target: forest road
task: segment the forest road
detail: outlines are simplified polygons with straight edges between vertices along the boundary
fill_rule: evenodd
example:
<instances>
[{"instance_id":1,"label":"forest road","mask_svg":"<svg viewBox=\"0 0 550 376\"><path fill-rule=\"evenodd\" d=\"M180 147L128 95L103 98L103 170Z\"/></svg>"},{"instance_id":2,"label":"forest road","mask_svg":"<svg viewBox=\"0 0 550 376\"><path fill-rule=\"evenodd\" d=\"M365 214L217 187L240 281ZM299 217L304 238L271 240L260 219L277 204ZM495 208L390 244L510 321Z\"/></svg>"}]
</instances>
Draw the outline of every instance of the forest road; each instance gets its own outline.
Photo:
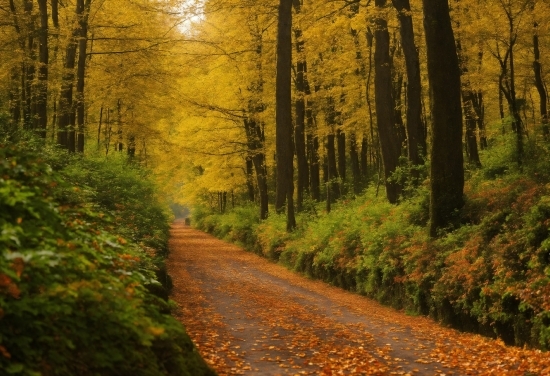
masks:
<instances>
[{"instance_id":1,"label":"forest road","mask_svg":"<svg viewBox=\"0 0 550 376\"><path fill-rule=\"evenodd\" d=\"M425 317L411 317L361 296L299 275L249 252L185 225L183 221L175 221L172 227L168 268L174 283L172 298L178 305L176 316L185 326L206 361L221 375L467 375L492 374L501 365L498 359L485 359L482 364L474 359L484 356L483 350L494 354L494 345L478 337L443 328ZM502 344L496 344L498 348L506 349ZM471 349L468 343L476 343Z\"/></svg>"}]
</instances>

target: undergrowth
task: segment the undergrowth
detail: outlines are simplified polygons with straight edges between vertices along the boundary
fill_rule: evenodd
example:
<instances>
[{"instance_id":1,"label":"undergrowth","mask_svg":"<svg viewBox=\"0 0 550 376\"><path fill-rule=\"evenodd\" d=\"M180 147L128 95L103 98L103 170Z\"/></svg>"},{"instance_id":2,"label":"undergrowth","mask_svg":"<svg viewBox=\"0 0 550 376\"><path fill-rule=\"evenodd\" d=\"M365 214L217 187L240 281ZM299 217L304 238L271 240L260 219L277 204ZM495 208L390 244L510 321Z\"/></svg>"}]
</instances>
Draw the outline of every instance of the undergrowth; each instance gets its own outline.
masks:
<instances>
[{"instance_id":1,"label":"undergrowth","mask_svg":"<svg viewBox=\"0 0 550 376\"><path fill-rule=\"evenodd\" d=\"M183 328L170 314L171 305L166 298L169 282L166 277L162 285L158 280L162 275L162 256L167 250L169 215L154 197L154 188L141 169L124 164L123 160L96 160L70 156L59 151L32 152L33 145L0 146L0 367L2 374L29 375L206 375L214 374L206 366Z\"/></svg>"},{"instance_id":2,"label":"undergrowth","mask_svg":"<svg viewBox=\"0 0 550 376\"><path fill-rule=\"evenodd\" d=\"M298 228L292 233L286 233L285 216L270 214L268 219L260 223L254 206L239 209L223 215L197 208L193 213L195 226L222 238L243 245L248 249L307 275L367 296L412 314L430 315L445 324L464 330L501 338L508 344L525 345L546 349L550 346L550 179L546 145L528 145L526 163L520 167L514 164L514 154L506 145L510 144L506 137L495 140L491 149L482 152L483 168L469 170L465 189L466 205L461 214L461 225L433 240L427 234L429 193L427 181L421 184L397 205L391 205L371 188L354 200L338 203L329 214L323 211L323 203L297 215Z\"/></svg>"}]
</instances>

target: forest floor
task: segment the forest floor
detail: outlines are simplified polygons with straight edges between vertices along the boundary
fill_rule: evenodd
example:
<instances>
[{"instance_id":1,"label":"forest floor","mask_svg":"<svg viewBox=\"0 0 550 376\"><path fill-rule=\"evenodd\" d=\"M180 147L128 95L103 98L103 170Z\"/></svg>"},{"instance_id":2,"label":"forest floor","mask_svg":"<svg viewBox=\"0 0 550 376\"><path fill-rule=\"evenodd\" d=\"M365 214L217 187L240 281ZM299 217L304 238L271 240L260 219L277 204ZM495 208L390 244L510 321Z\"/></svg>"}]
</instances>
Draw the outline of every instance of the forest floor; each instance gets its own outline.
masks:
<instances>
[{"instance_id":1,"label":"forest floor","mask_svg":"<svg viewBox=\"0 0 550 376\"><path fill-rule=\"evenodd\" d=\"M178 305L176 316L184 324L205 360L221 375L472 375L550 375L550 355L538 351L505 346L502 342L445 328L425 317L409 316L361 296L294 273L281 266L176 221L173 225L168 268L174 283L172 298Z\"/></svg>"}]
</instances>

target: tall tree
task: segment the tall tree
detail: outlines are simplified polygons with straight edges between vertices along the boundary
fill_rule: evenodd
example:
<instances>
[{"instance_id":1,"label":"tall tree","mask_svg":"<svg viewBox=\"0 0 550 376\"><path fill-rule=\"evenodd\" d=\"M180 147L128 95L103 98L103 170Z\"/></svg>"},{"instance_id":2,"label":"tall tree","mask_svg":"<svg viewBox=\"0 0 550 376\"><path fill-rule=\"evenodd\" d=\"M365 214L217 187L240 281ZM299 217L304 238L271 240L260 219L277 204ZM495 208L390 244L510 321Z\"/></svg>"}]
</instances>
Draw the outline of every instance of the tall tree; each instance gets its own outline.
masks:
<instances>
[{"instance_id":1,"label":"tall tree","mask_svg":"<svg viewBox=\"0 0 550 376\"><path fill-rule=\"evenodd\" d=\"M84 0L77 0L75 12L75 23L77 26L73 29L65 51L65 59L63 67L64 69L62 79L61 90L59 102L59 121L57 143L62 147L67 149L71 152L76 152L76 132L75 128L76 118L74 98L73 98L75 75L75 66L77 53L78 41L80 34L80 22L85 10L84 4Z\"/></svg>"},{"instance_id":2,"label":"tall tree","mask_svg":"<svg viewBox=\"0 0 550 376\"><path fill-rule=\"evenodd\" d=\"M422 163L422 157L426 152L426 137L421 117L422 111L421 97L422 95L421 86L420 65L418 49L415 43L413 23L410 4L409 0L392 0L393 5L397 9L400 27L400 34L402 47L406 65L407 80L406 93L407 103L406 114L407 148L408 158L413 165L418 165Z\"/></svg>"},{"instance_id":3,"label":"tall tree","mask_svg":"<svg viewBox=\"0 0 550 376\"><path fill-rule=\"evenodd\" d=\"M378 11L374 22L376 27L374 32L375 48L374 58L375 70L375 101L377 121L385 180L386 193L388 200L392 203L397 203L401 190L400 184L390 179L392 175L398 166L401 149L401 145L396 127L395 114L393 106L391 64L389 51L390 45L390 38L388 30L388 25L383 7L386 7L387 0L375 0L375 5Z\"/></svg>"},{"instance_id":4,"label":"tall tree","mask_svg":"<svg viewBox=\"0 0 550 376\"><path fill-rule=\"evenodd\" d=\"M76 138L76 150L82 153L84 152L85 104L84 96L85 82L85 74L87 58L88 26L88 21L91 3L91 0L78 0L83 8L83 12L78 21L79 27L78 54L77 73L76 96Z\"/></svg>"},{"instance_id":5,"label":"tall tree","mask_svg":"<svg viewBox=\"0 0 550 376\"><path fill-rule=\"evenodd\" d=\"M539 97L539 107L541 118L542 128L543 134L546 139L550 139L550 130L548 126L547 93L542 77L542 69L539 38L539 23L534 20L533 35L533 48L534 56L533 67L535 79L535 84ZM535 4L533 4L531 11L533 12L535 8Z\"/></svg>"},{"instance_id":6,"label":"tall tree","mask_svg":"<svg viewBox=\"0 0 550 376\"><path fill-rule=\"evenodd\" d=\"M430 235L435 237L440 229L444 228L451 224L456 215L457 210L461 209L463 205L464 173L462 147L462 117L460 71L454 35L451 24L448 0L423 0L424 24L427 52L428 74L430 89L432 125L431 165L430 193Z\"/></svg>"},{"instance_id":7,"label":"tall tree","mask_svg":"<svg viewBox=\"0 0 550 376\"><path fill-rule=\"evenodd\" d=\"M296 71L295 86L296 90L295 109L295 132L294 137L295 149L297 160L297 199L296 206L298 211L302 211L304 196L304 192L307 192L309 184L309 177L308 164L306 150L306 134L305 130L306 118L306 101L305 97L308 90L307 78L306 74L307 70L307 63L305 57L303 33L301 27L296 26L294 31L295 39L297 61L296 62ZM297 16L301 14L301 0L294 0L294 8Z\"/></svg>"},{"instance_id":8,"label":"tall tree","mask_svg":"<svg viewBox=\"0 0 550 376\"><path fill-rule=\"evenodd\" d=\"M286 200L287 224L287 231L292 231L296 226L293 197L294 192L293 169L292 126L291 74L292 66L292 0L280 0L278 9L277 48L276 91L276 155L277 159L276 176L276 212L283 212Z\"/></svg>"},{"instance_id":9,"label":"tall tree","mask_svg":"<svg viewBox=\"0 0 550 376\"><path fill-rule=\"evenodd\" d=\"M39 38L39 57L38 80L36 98L36 116L38 132L41 138L45 139L48 119L47 113L48 99L48 83L49 61L48 38L48 17L47 0L38 0L40 19Z\"/></svg>"}]
</instances>

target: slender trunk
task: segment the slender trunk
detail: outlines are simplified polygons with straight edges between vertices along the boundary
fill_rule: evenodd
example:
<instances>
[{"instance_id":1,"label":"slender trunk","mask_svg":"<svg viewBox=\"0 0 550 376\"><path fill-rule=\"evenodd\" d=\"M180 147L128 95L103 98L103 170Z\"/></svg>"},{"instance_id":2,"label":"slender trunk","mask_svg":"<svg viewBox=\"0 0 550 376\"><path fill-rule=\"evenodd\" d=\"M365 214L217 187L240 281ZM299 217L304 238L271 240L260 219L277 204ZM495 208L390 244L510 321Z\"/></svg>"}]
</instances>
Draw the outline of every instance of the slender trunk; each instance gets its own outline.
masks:
<instances>
[{"instance_id":1,"label":"slender trunk","mask_svg":"<svg viewBox=\"0 0 550 376\"><path fill-rule=\"evenodd\" d=\"M105 142L105 148L106 156L108 155L110 147L111 135L111 130L112 124L111 126L110 112L110 108L107 108L106 126L105 129L105 138L104 136Z\"/></svg>"},{"instance_id":2,"label":"slender trunk","mask_svg":"<svg viewBox=\"0 0 550 376\"><path fill-rule=\"evenodd\" d=\"M400 185L395 182L390 180L391 176L398 166L401 150L400 143L395 126L395 114L393 106L394 101L392 97L391 63L389 52L389 35L387 21L379 15L375 20L376 28L374 32L375 46L374 63L375 61L375 99L377 118L377 125L380 143L385 180L386 192L388 200L392 203L397 203L401 189ZM375 4L382 15L387 0L375 0Z\"/></svg>"},{"instance_id":3,"label":"slender trunk","mask_svg":"<svg viewBox=\"0 0 550 376\"><path fill-rule=\"evenodd\" d=\"M98 126L97 143L97 149L99 152L100 148L100 139L102 123L103 113L103 106L100 107L99 121Z\"/></svg>"},{"instance_id":4,"label":"slender trunk","mask_svg":"<svg viewBox=\"0 0 550 376\"><path fill-rule=\"evenodd\" d=\"M71 152L76 152L75 123L75 110L73 100L73 86L74 86L76 54L80 33L79 26L73 30L71 37L66 48L65 54L64 71L62 78L61 90L59 102L59 109L60 113L58 131L58 144L62 147L67 149ZM77 0L75 15L78 23L84 12L84 0Z\"/></svg>"},{"instance_id":5,"label":"slender trunk","mask_svg":"<svg viewBox=\"0 0 550 376\"><path fill-rule=\"evenodd\" d=\"M509 57L510 65L510 86L509 95L510 97L509 102L513 118L513 129L516 134L516 140L517 162L521 166L523 162L523 136L524 128L517 105L517 101L515 83L515 71L514 50L514 46L517 39L517 34L514 30L514 23L512 18L510 16L509 21L510 38L509 39L510 59Z\"/></svg>"},{"instance_id":6,"label":"slender trunk","mask_svg":"<svg viewBox=\"0 0 550 376\"><path fill-rule=\"evenodd\" d=\"M357 141L355 132L350 133L350 158L352 174L353 182L353 191L357 196L361 191L361 175L359 157Z\"/></svg>"},{"instance_id":7,"label":"slender trunk","mask_svg":"<svg viewBox=\"0 0 550 376\"><path fill-rule=\"evenodd\" d=\"M48 23L47 0L38 0L40 19L39 40L39 59L38 80L36 98L36 112L38 133L42 139L46 139L47 121L48 83L49 51L48 50Z\"/></svg>"},{"instance_id":8,"label":"slender trunk","mask_svg":"<svg viewBox=\"0 0 550 376\"><path fill-rule=\"evenodd\" d=\"M369 124L371 140L371 145L380 145L374 137L375 137L373 114L371 99L370 94L371 82L373 66L373 46L374 34L372 33L370 28L367 28L367 45L369 52L369 60L367 76L366 89L366 99L369 115ZM362 172L365 182L369 181L368 180L368 171L367 154L368 142L367 137L363 136L362 153L363 151L364 155L362 166ZM372 160L375 151L373 146L370 151L371 153L371 158Z\"/></svg>"},{"instance_id":9,"label":"slender trunk","mask_svg":"<svg viewBox=\"0 0 550 376\"><path fill-rule=\"evenodd\" d=\"M361 169L362 181L367 182L368 180L368 157L369 153L368 140L365 134L363 136L361 144L361 153L360 157Z\"/></svg>"},{"instance_id":10,"label":"slender trunk","mask_svg":"<svg viewBox=\"0 0 550 376\"><path fill-rule=\"evenodd\" d=\"M327 154L327 182L330 189L330 201L335 202L339 198L341 194L340 187L338 180L339 177L338 174L336 157L335 140L336 136L332 133L327 136L326 148Z\"/></svg>"},{"instance_id":11,"label":"slender trunk","mask_svg":"<svg viewBox=\"0 0 550 376\"><path fill-rule=\"evenodd\" d=\"M463 206L464 173L462 147L462 121L460 72L455 41L450 18L448 0L423 0L425 39L426 37L428 71L431 99L432 131L430 195L430 236L436 237L439 230L448 227L456 219L457 213Z\"/></svg>"},{"instance_id":12,"label":"slender trunk","mask_svg":"<svg viewBox=\"0 0 550 376\"><path fill-rule=\"evenodd\" d=\"M488 145L487 139L485 131L485 125L484 120L485 116L485 111L483 98L483 94L481 90L478 90L475 94L473 99L474 101L474 108L476 112L477 116L476 118L477 122L477 126L479 133L480 142L480 146L482 150L487 149Z\"/></svg>"},{"instance_id":13,"label":"slender trunk","mask_svg":"<svg viewBox=\"0 0 550 376\"><path fill-rule=\"evenodd\" d=\"M115 146L115 151L117 151L122 152L123 150L123 142L122 144L123 136L123 128L122 113L121 115L122 109L122 100L118 98L117 105L117 140Z\"/></svg>"},{"instance_id":14,"label":"slender trunk","mask_svg":"<svg viewBox=\"0 0 550 376\"><path fill-rule=\"evenodd\" d=\"M248 198L250 202L254 202L255 200L255 189L253 180L254 172L254 167L253 162L251 157L247 157L245 163L246 161L246 181L248 193Z\"/></svg>"},{"instance_id":15,"label":"slender trunk","mask_svg":"<svg viewBox=\"0 0 550 376\"><path fill-rule=\"evenodd\" d=\"M533 67L534 71L535 79L535 85L539 95L540 101L540 110L542 129L544 138L547 140L550 138L550 130L548 124L547 99L547 94L542 78L542 66L540 62L540 52L538 30L538 23L535 22L534 27L535 30L533 35L534 57Z\"/></svg>"},{"instance_id":16,"label":"slender trunk","mask_svg":"<svg viewBox=\"0 0 550 376\"><path fill-rule=\"evenodd\" d=\"M88 16L91 4L91 0L85 0L84 7L84 12L79 21L80 37L78 44L78 54L77 77L77 90L76 97L77 101L76 105L77 121L77 151L82 153L84 152L85 132L85 102L84 98L85 74L87 56L88 26Z\"/></svg>"},{"instance_id":17,"label":"slender trunk","mask_svg":"<svg viewBox=\"0 0 550 376\"><path fill-rule=\"evenodd\" d=\"M305 130L305 119L306 115L305 100L305 78L306 64L304 57L302 33L301 29L295 29L296 45L296 50L298 57L295 85L297 91L295 105L295 128L294 141L296 150L297 164L297 211L302 211L303 207L304 194L308 189L309 182L308 175L309 175L306 151Z\"/></svg>"},{"instance_id":18,"label":"slender trunk","mask_svg":"<svg viewBox=\"0 0 550 376\"><path fill-rule=\"evenodd\" d=\"M475 167L481 167L478 148L476 131L477 125L477 113L474 107L476 93L471 87L467 76L468 72L467 62L462 50L461 40L457 39L456 44L457 55L460 67L461 81L462 104L464 109L465 127L465 140L468 159L469 164Z\"/></svg>"},{"instance_id":19,"label":"slender trunk","mask_svg":"<svg viewBox=\"0 0 550 376\"><path fill-rule=\"evenodd\" d=\"M297 60L296 65L296 71L295 86L296 90L295 111L295 131L294 138L295 150L297 161L297 200L296 207L298 212L303 210L304 193L307 193L309 185L309 170L307 157L305 129L306 121L306 102L305 98L307 93L307 84L306 79L307 64L305 58L303 32L299 26L294 29ZM297 15L301 13L301 1L295 1L294 6Z\"/></svg>"},{"instance_id":20,"label":"slender trunk","mask_svg":"<svg viewBox=\"0 0 550 376\"><path fill-rule=\"evenodd\" d=\"M29 130L35 130L37 127L35 116L36 111L35 100L35 88L32 86L36 75L36 70L35 66L36 56L34 36L35 36L35 28L33 12L33 0L24 0L23 3L26 21L26 50L28 61L24 63L25 71L25 84L23 90L25 91L24 112L24 120L25 128Z\"/></svg>"},{"instance_id":21,"label":"slender trunk","mask_svg":"<svg viewBox=\"0 0 550 376\"><path fill-rule=\"evenodd\" d=\"M310 179L310 191L312 199L318 202L321 200L320 189L320 174L319 141L315 127L315 122L311 108L306 110L309 131L307 137Z\"/></svg>"},{"instance_id":22,"label":"slender trunk","mask_svg":"<svg viewBox=\"0 0 550 376\"><path fill-rule=\"evenodd\" d=\"M256 175L260 206L260 219L262 220L267 219L268 213L268 196L267 175L267 171L265 163L265 154L263 150L265 139L260 125L254 119L245 119L244 124L247 137L247 141L249 156L255 171ZM254 200L254 192L252 192L251 199Z\"/></svg>"},{"instance_id":23,"label":"slender trunk","mask_svg":"<svg viewBox=\"0 0 550 376\"><path fill-rule=\"evenodd\" d=\"M131 133L130 133L128 137L128 142L127 153L129 160L133 160L135 156L136 148L135 134ZM132 125L135 124L134 112L132 111L131 115L132 119Z\"/></svg>"},{"instance_id":24,"label":"slender trunk","mask_svg":"<svg viewBox=\"0 0 550 376\"><path fill-rule=\"evenodd\" d=\"M346 137L344 132L339 128L337 131L337 140L338 162L338 174L340 179L341 185L341 190L342 194L345 194L346 172Z\"/></svg>"},{"instance_id":25,"label":"slender trunk","mask_svg":"<svg viewBox=\"0 0 550 376\"><path fill-rule=\"evenodd\" d=\"M287 231L292 231L296 226L293 197L294 192L293 171L292 128L291 110L292 106L291 95L292 43L292 0L280 0L279 4L277 38L276 91L276 155L277 159L276 204L276 209L279 213L283 211L286 200L287 222Z\"/></svg>"},{"instance_id":26,"label":"slender trunk","mask_svg":"<svg viewBox=\"0 0 550 376\"><path fill-rule=\"evenodd\" d=\"M407 86L406 90L407 104L406 117L407 139L407 151L409 161L414 165L418 165L423 163L423 157L426 153L425 146L425 136L421 116L422 112L421 97L422 96L421 87L420 64L418 50L414 40L414 31L410 4L409 0L392 0L394 6L399 12L400 33L402 46L405 59L407 76Z\"/></svg>"},{"instance_id":27,"label":"slender trunk","mask_svg":"<svg viewBox=\"0 0 550 376\"><path fill-rule=\"evenodd\" d=\"M10 138L14 137L20 124L21 120L21 89L19 75L20 73L18 68L13 67L11 71L10 80L9 103L10 121L9 136Z\"/></svg>"}]
</instances>

